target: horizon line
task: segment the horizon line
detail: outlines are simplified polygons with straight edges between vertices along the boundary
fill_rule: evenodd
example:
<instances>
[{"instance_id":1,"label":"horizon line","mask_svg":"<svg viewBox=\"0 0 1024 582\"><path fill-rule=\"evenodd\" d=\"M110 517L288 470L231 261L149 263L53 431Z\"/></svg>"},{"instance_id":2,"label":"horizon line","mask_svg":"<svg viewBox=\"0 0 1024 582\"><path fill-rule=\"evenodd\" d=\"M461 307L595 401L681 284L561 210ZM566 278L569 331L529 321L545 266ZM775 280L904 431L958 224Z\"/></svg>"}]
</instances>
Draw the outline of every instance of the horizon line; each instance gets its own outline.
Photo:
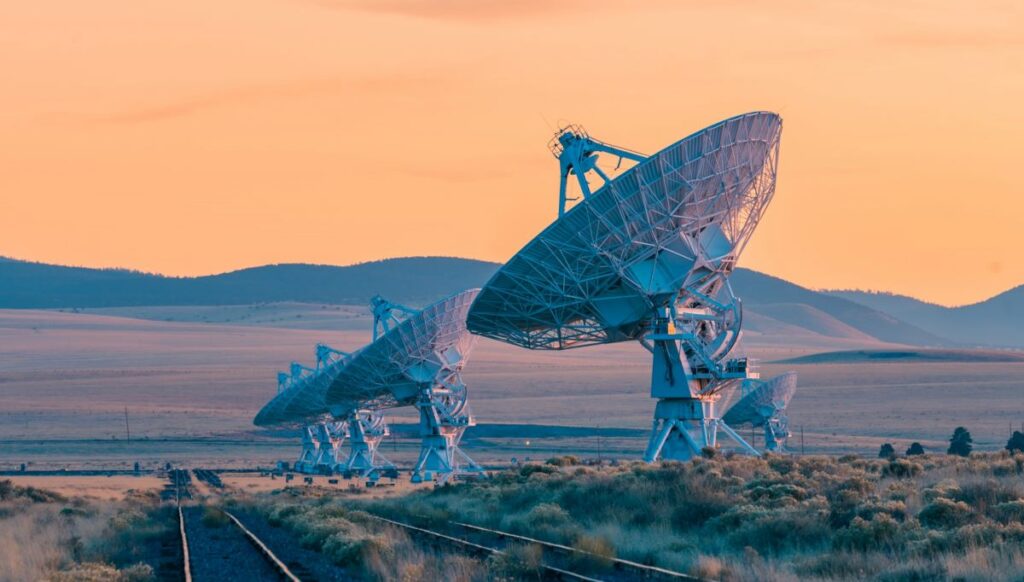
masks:
<instances>
[{"instance_id":1,"label":"horizon line","mask_svg":"<svg viewBox=\"0 0 1024 582\"><path fill-rule=\"evenodd\" d=\"M102 267L82 265L53 263L44 261L18 258L7 255L0 255L0 265L4 262L13 262L63 268L83 269L103 271L118 271L171 279L196 279L206 277L214 277L238 272L266 267L296 265L317 267L348 268L394 260L415 259L450 259L493 264L499 267L505 263L480 258L450 255L409 255L385 257L345 264L307 262L270 262L210 273L190 275L176 275L126 267ZM885 295L908 298L926 304L951 309L980 304L1024 286L1024 282L1007 288L986 298L969 303L950 305L930 301L913 296L886 290L847 288L818 288L807 286L780 276L748 267L736 267L767 276L772 277L814 292L827 294L849 292Z\"/></svg>"}]
</instances>

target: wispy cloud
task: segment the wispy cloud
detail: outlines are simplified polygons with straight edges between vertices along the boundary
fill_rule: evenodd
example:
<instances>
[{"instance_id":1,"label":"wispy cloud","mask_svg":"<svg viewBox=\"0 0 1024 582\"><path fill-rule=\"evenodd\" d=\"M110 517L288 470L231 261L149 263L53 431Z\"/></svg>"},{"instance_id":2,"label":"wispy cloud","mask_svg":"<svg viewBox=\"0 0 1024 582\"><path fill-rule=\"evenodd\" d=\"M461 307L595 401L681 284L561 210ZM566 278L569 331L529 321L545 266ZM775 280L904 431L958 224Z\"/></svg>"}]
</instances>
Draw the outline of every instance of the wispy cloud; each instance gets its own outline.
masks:
<instances>
[{"instance_id":1,"label":"wispy cloud","mask_svg":"<svg viewBox=\"0 0 1024 582\"><path fill-rule=\"evenodd\" d=\"M53 113L42 116L48 119L70 120L89 123L129 125L162 121L196 114L215 109L242 106L271 100L298 99L317 95L345 93L354 95L361 94L399 93L434 88L450 88L455 80L448 75L434 75L361 77L348 76L261 84L241 87L159 103L142 105L104 113Z\"/></svg>"},{"instance_id":2,"label":"wispy cloud","mask_svg":"<svg viewBox=\"0 0 1024 582\"><path fill-rule=\"evenodd\" d=\"M878 36L879 41L892 45L915 48L970 48L981 49L1019 47L1024 47L1024 34L999 31L953 31L949 32L935 31L920 31Z\"/></svg>"},{"instance_id":3,"label":"wispy cloud","mask_svg":"<svg viewBox=\"0 0 1024 582\"><path fill-rule=\"evenodd\" d=\"M622 6L621 2L612 2L608 0L307 0L323 7L335 9L346 9L430 19L478 21L536 17L559 13L584 13L608 6ZM629 9L636 9L631 4Z\"/></svg>"}]
</instances>

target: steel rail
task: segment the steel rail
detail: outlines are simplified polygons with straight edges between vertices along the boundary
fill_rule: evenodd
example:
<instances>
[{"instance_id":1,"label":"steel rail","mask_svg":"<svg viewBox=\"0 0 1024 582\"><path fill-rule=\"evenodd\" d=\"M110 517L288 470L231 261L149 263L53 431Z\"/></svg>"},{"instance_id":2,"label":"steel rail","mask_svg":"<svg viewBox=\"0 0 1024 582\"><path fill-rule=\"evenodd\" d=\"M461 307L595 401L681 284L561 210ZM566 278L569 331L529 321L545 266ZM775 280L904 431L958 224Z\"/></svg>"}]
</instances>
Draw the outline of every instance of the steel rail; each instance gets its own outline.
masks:
<instances>
[{"instance_id":1,"label":"steel rail","mask_svg":"<svg viewBox=\"0 0 1024 582\"><path fill-rule=\"evenodd\" d=\"M549 548L568 555L585 555L609 562L618 570L632 570L642 573L645 578L662 578L674 580L697 581L702 579L690 575L655 566L651 566L623 559L603 556L594 553L564 545L545 541L520 535L482 527L466 523L451 521L450 523L456 526L500 537L538 545L544 547Z\"/></svg>"},{"instance_id":2,"label":"steel rail","mask_svg":"<svg viewBox=\"0 0 1024 582\"><path fill-rule=\"evenodd\" d=\"M290 582L302 582L299 578L293 574L287 566L254 534L249 530L232 514L226 510L222 510L225 515L239 528L256 547L265 558L269 560L274 567Z\"/></svg>"},{"instance_id":3,"label":"steel rail","mask_svg":"<svg viewBox=\"0 0 1024 582\"><path fill-rule=\"evenodd\" d=\"M479 544L431 530L400 522L379 516L367 513L370 517L397 527L432 537L443 542L479 553L495 555L506 555L505 551ZM564 580L569 580L585 582L603 582L599 579L590 577L567 570L544 564L540 564L540 568L546 572Z\"/></svg>"},{"instance_id":4,"label":"steel rail","mask_svg":"<svg viewBox=\"0 0 1024 582\"><path fill-rule=\"evenodd\" d=\"M178 509L179 525L181 540L183 555L183 566L184 582L192 582L189 547L187 538L183 513L179 502Z\"/></svg>"}]
</instances>

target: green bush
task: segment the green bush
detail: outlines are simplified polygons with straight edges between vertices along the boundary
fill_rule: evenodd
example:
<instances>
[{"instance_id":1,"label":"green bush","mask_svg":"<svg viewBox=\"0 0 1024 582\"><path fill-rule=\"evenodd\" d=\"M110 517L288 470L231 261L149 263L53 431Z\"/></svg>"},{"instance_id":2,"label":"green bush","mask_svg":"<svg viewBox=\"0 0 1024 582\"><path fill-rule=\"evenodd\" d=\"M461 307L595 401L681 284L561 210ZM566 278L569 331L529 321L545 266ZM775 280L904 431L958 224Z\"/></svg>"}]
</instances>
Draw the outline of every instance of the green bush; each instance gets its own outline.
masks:
<instances>
[{"instance_id":1,"label":"green bush","mask_svg":"<svg viewBox=\"0 0 1024 582\"><path fill-rule=\"evenodd\" d=\"M969 522L973 516L971 508L965 502L939 497L921 509L918 515L919 520L924 526L941 529L952 529L963 525Z\"/></svg>"},{"instance_id":2,"label":"green bush","mask_svg":"<svg viewBox=\"0 0 1024 582\"><path fill-rule=\"evenodd\" d=\"M903 459L893 459L882 469L882 476L900 479L905 479L918 476L922 473L923 469L922 465Z\"/></svg>"},{"instance_id":3,"label":"green bush","mask_svg":"<svg viewBox=\"0 0 1024 582\"><path fill-rule=\"evenodd\" d=\"M997 504L993 509L994 518L1003 523L1020 523L1024 524L1024 499L1016 499L1018 500L1009 501Z\"/></svg>"}]
</instances>

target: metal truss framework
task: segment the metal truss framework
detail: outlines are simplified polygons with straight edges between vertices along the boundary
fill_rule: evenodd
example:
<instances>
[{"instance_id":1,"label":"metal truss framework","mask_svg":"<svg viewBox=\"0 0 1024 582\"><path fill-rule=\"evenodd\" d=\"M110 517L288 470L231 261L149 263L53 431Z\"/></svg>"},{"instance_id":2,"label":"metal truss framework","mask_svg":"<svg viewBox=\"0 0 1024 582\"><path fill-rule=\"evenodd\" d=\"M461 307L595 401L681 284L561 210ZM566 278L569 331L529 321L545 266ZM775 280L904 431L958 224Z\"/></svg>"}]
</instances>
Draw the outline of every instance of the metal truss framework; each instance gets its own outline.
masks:
<instances>
[{"instance_id":1,"label":"metal truss framework","mask_svg":"<svg viewBox=\"0 0 1024 582\"><path fill-rule=\"evenodd\" d=\"M600 143L572 125L555 136L563 183L569 167L578 175L585 198L532 240L488 281L469 313L467 325L472 332L532 349L563 349L638 339L653 354L652 397L659 398L652 437L645 458L691 458L707 446L715 446L720 429L749 453L757 453L719 419L714 404L744 378L754 377L745 359L726 359L738 340L742 317L740 302L733 296L727 279L774 193L782 121L775 113L757 112L730 118L686 138L641 161L613 180L598 172L606 184L589 196L585 179L578 171L596 170L596 152L605 151L617 155L630 151ZM566 198L560 192L560 211Z\"/></svg>"}]
</instances>

